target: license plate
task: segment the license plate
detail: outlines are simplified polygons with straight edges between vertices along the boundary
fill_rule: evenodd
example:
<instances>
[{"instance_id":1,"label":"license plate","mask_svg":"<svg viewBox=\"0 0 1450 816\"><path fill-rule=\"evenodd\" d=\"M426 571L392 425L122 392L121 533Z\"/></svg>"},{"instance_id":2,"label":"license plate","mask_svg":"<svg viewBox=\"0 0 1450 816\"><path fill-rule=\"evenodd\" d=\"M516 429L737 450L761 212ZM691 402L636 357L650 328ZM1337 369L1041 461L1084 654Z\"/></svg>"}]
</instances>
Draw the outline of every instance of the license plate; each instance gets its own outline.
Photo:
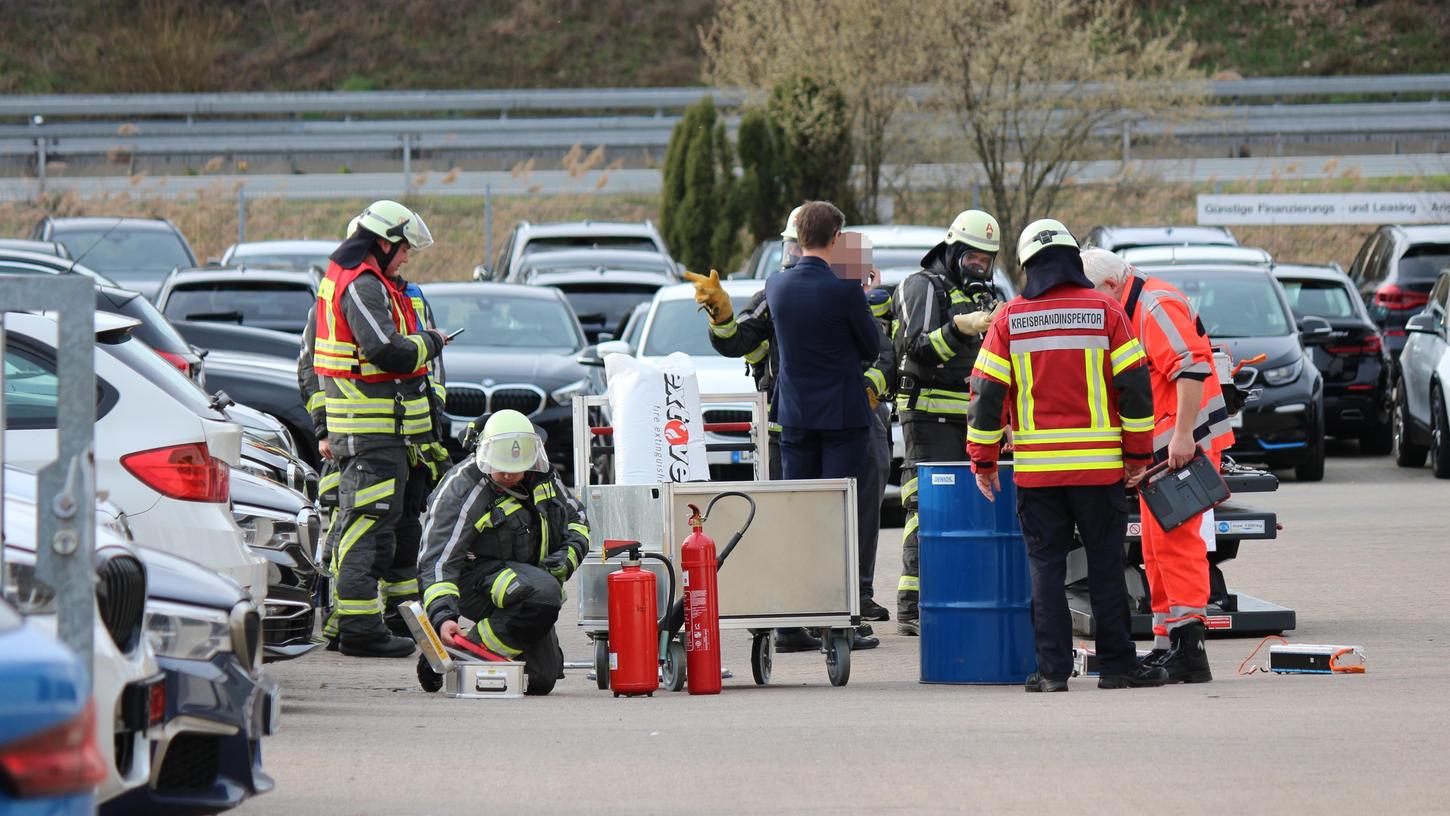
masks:
<instances>
[{"instance_id":1,"label":"license plate","mask_svg":"<svg viewBox=\"0 0 1450 816\"><path fill-rule=\"evenodd\" d=\"M1229 417L1229 424L1232 429L1241 429L1243 426L1243 414L1241 413L1234 414Z\"/></svg>"}]
</instances>

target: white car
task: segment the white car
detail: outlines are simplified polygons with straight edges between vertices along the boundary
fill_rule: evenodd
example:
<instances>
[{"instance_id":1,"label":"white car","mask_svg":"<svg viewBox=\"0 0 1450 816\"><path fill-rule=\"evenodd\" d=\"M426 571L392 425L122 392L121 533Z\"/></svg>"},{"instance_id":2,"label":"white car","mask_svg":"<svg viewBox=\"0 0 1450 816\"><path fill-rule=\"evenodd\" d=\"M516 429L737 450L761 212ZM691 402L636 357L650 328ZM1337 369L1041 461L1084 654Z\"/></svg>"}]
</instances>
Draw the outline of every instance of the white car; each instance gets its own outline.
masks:
<instances>
[{"instance_id":1,"label":"white car","mask_svg":"<svg viewBox=\"0 0 1450 816\"><path fill-rule=\"evenodd\" d=\"M97 802L103 802L147 783L150 775L150 749L147 733L161 723L152 717L155 690L163 685L163 678L142 627L147 575L134 547L120 532L98 523L95 541L97 600L93 638L93 695L96 705L96 743L106 763L106 777L98 791ZM5 540L3 590L7 600L52 637L57 633L56 592L35 577L37 523L34 475L7 468L4 519Z\"/></svg>"},{"instance_id":2,"label":"white car","mask_svg":"<svg viewBox=\"0 0 1450 816\"><path fill-rule=\"evenodd\" d=\"M262 268L280 268L301 270L316 269L325 272L329 264L329 258L339 245L339 241L315 240L275 240L238 243L227 248L220 261L222 267L244 266Z\"/></svg>"},{"instance_id":3,"label":"white car","mask_svg":"<svg viewBox=\"0 0 1450 816\"><path fill-rule=\"evenodd\" d=\"M141 342L128 336L134 320L107 314L96 314L95 372L98 396L94 446L97 489L124 512L137 537L150 547L188 558L237 581L260 607L267 591L266 562L251 554L229 508L229 469L240 462L241 428L212 406L203 392ZM58 401L55 348L57 333L55 320L43 315L12 313L5 316L7 342L4 350L6 422L4 452L7 462L34 472L57 456L56 416ZM175 387L163 388L154 383L172 381ZM137 372L152 366L149 378Z\"/></svg>"},{"instance_id":4,"label":"white car","mask_svg":"<svg viewBox=\"0 0 1450 816\"><path fill-rule=\"evenodd\" d=\"M662 237L653 223L649 220L642 222L611 222L589 221L542 223L538 224L522 221L516 225L502 244L491 267L485 263L474 268L473 280L512 281L517 268L524 257L544 252L568 250L598 249L644 251L668 258L668 252Z\"/></svg>"},{"instance_id":5,"label":"white car","mask_svg":"<svg viewBox=\"0 0 1450 816\"><path fill-rule=\"evenodd\" d=\"M1392 421L1397 465L1420 468L1429 456L1434 475L1439 478L1450 478L1450 268L1439 273L1424 311L1408 320L1406 327L1407 338L1399 360L1402 375L1395 388Z\"/></svg>"}]
</instances>

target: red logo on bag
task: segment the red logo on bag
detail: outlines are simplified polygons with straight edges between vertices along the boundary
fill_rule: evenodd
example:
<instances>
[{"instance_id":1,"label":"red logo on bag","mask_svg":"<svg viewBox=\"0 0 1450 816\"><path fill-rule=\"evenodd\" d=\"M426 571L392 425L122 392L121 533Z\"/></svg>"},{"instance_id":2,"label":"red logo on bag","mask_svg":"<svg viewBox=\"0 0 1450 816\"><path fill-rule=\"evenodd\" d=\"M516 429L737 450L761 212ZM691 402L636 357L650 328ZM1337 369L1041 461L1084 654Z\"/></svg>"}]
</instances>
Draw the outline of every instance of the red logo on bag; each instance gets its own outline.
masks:
<instances>
[{"instance_id":1,"label":"red logo on bag","mask_svg":"<svg viewBox=\"0 0 1450 816\"><path fill-rule=\"evenodd\" d=\"M666 423L663 433L666 442L672 446L677 446L686 444L689 440L689 434L686 424L680 420L672 420Z\"/></svg>"}]
</instances>

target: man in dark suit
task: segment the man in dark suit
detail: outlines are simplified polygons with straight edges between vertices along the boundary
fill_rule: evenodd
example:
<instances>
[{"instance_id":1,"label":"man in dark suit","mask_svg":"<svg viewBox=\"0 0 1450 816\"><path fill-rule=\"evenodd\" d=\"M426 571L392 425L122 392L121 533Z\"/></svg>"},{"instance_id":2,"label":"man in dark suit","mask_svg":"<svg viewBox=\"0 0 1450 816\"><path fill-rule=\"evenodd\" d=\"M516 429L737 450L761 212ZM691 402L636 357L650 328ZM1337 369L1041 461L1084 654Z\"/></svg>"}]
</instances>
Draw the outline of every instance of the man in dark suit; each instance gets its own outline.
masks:
<instances>
[{"instance_id":1,"label":"man in dark suit","mask_svg":"<svg viewBox=\"0 0 1450 816\"><path fill-rule=\"evenodd\" d=\"M866 302L861 280L844 277L863 271L846 259L839 277L830 264L845 220L841 212L827 201L808 202L798 214L796 224L803 256L795 266L768 279L765 289L780 354L780 370L776 391L777 420L781 426L782 466L784 479L801 479L857 477L862 473L873 415L862 381L862 369L874 361L880 350L880 335Z\"/></svg>"}]
</instances>

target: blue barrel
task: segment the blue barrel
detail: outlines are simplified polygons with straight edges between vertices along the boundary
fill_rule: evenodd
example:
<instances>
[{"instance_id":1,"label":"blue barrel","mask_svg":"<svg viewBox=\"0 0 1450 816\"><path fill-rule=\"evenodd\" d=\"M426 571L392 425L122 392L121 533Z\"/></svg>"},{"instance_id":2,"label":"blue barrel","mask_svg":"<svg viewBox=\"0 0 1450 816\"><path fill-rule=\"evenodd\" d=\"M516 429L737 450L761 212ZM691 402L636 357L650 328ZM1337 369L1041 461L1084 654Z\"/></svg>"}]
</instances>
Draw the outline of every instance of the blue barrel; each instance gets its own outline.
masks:
<instances>
[{"instance_id":1,"label":"blue barrel","mask_svg":"<svg viewBox=\"0 0 1450 816\"><path fill-rule=\"evenodd\" d=\"M978 684L1013 684L1023 682L1036 668L1028 561L1017 515L1011 462L1000 467L1001 493L990 503L978 491L969 463L931 463L918 466L920 607L920 680L924 683Z\"/></svg>"}]
</instances>

